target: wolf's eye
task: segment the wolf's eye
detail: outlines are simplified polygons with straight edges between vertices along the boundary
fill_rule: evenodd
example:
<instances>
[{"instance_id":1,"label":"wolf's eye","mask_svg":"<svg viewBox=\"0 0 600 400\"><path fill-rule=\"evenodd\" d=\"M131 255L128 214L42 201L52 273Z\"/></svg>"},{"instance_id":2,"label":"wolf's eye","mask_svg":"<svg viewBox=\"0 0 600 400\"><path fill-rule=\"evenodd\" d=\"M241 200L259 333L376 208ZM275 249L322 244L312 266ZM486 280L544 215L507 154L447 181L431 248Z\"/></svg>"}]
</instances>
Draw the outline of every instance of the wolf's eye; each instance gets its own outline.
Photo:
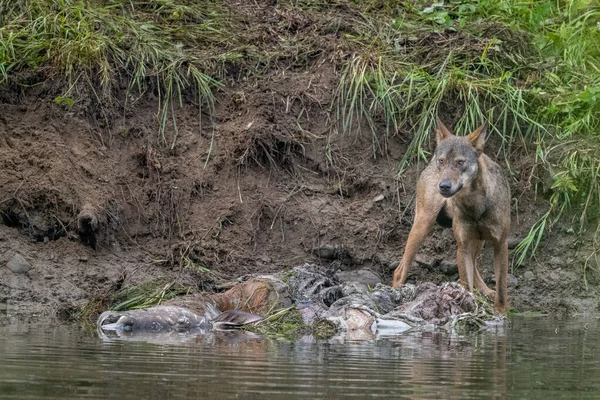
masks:
<instances>
[{"instance_id":1,"label":"wolf's eye","mask_svg":"<svg viewBox=\"0 0 600 400\"><path fill-rule=\"evenodd\" d=\"M445 160L443 158L439 158L438 161L439 165L443 165Z\"/></svg>"},{"instance_id":2,"label":"wolf's eye","mask_svg":"<svg viewBox=\"0 0 600 400\"><path fill-rule=\"evenodd\" d=\"M459 166L463 166L465 162L464 160L456 160L456 164Z\"/></svg>"}]
</instances>

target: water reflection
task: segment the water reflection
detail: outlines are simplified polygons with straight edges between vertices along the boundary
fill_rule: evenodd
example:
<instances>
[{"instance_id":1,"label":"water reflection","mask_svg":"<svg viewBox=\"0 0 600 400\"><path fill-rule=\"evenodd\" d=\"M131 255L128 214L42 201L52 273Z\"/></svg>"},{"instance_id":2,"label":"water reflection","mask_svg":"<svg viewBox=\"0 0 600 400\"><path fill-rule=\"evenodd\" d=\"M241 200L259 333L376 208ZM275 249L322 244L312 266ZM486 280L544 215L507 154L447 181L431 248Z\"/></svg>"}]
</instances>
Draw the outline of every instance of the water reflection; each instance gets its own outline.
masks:
<instances>
[{"instance_id":1,"label":"water reflection","mask_svg":"<svg viewBox=\"0 0 600 400\"><path fill-rule=\"evenodd\" d=\"M105 399L270 398L332 398L369 397L421 399L516 398L595 398L600 389L600 339L597 322L583 322L515 319L506 329L475 335L462 336L439 332L410 332L400 336L352 342L343 338L315 343L309 336L292 343L270 340L245 332L199 332L174 334L161 337L144 335L99 337L70 326L15 324L0 327L0 399Z\"/></svg>"},{"instance_id":2,"label":"water reflection","mask_svg":"<svg viewBox=\"0 0 600 400\"><path fill-rule=\"evenodd\" d=\"M166 331L161 332L127 331L120 330L110 331L105 331L98 329L97 332L99 338L105 342L118 341L126 341L152 343L160 345L175 345L201 341L207 344L215 344L218 339L236 343L245 341L262 339L261 335L246 331L240 330L223 330L217 331L210 329L194 329L186 332Z\"/></svg>"}]
</instances>

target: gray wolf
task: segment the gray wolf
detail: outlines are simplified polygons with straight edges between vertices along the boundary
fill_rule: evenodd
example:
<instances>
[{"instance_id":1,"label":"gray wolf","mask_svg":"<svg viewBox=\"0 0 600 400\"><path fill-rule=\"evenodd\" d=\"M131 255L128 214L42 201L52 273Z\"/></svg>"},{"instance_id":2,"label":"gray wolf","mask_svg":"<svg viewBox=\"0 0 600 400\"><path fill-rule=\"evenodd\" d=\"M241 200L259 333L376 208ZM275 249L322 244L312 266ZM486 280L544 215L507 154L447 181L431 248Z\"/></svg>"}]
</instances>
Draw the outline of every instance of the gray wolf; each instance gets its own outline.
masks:
<instances>
[{"instance_id":1,"label":"gray wolf","mask_svg":"<svg viewBox=\"0 0 600 400\"><path fill-rule=\"evenodd\" d=\"M393 288L404 283L419 247L424 239L431 231L437 222L443 225L451 225L457 245L457 261L460 281L471 293L474 287L487 296L495 298L495 310L504 316L508 310L507 280L508 266L508 245L507 241L510 229L510 204L511 200L509 184L499 165L483 153L486 136L485 123L467 136L454 136L438 118L436 130L436 148L433 158L421 174L417 184L416 207L414 220L400 265L396 268L393 278ZM494 268L496 284L496 291L490 289L484 282L477 268L477 258L486 241L492 242L494 252Z\"/></svg>"}]
</instances>

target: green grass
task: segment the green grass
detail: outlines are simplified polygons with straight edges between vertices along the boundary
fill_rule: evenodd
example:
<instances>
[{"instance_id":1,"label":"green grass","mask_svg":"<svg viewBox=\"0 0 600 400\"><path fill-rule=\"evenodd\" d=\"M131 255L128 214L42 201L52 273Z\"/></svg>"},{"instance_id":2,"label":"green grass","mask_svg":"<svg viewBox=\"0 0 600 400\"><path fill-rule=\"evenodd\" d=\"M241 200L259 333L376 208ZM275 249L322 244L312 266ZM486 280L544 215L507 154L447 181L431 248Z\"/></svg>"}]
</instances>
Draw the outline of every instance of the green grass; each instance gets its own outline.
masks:
<instances>
[{"instance_id":1,"label":"green grass","mask_svg":"<svg viewBox=\"0 0 600 400\"><path fill-rule=\"evenodd\" d=\"M103 312L108 310L115 311L124 311L134 309L145 308L158 305L179 295L186 294L191 290L182 286L174 282L165 283L160 281L153 281L145 284L126 286L114 292L110 292L104 295L94 297L85 303L81 308L77 316L77 320L87 327L94 327L96 318Z\"/></svg>"},{"instance_id":2,"label":"green grass","mask_svg":"<svg viewBox=\"0 0 600 400\"><path fill-rule=\"evenodd\" d=\"M548 316L548 314L547 313L532 311L526 311L522 312L512 311L510 314L510 316L526 318L544 318Z\"/></svg>"},{"instance_id":3,"label":"green grass","mask_svg":"<svg viewBox=\"0 0 600 400\"><path fill-rule=\"evenodd\" d=\"M264 335L267 337L287 341L295 341L303 335L311 335L318 339L330 339L336 332L336 327L330 322L325 320L317 319L310 325L305 325L302 319L300 312L293 306L289 308L270 311L261 322L243 327L247 330Z\"/></svg>"},{"instance_id":4,"label":"green grass","mask_svg":"<svg viewBox=\"0 0 600 400\"><path fill-rule=\"evenodd\" d=\"M214 105L214 90L219 83L205 72L216 58L216 47L226 47L230 28L223 9L216 2L208 1L196 2L188 1L158 0L146 2L134 2L127 0L102 1L98 0L27 0L18 2L2 1L0 8L0 83L8 81L12 73L28 70L52 70L53 77L64 82L65 92L61 98L76 98L90 95L100 102L111 100L112 91L125 79L131 98L135 99L149 91L155 92L158 98L157 120L159 140L173 148L178 134L175 111L183 102L183 93L194 92L198 107L206 107L212 113ZM171 138L166 137L170 128Z\"/></svg>"},{"instance_id":5,"label":"green grass","mask_svg":"<svg viewBox=\"0 0 600 400\"><path fill-rule=\"evenodd\" d=\"M164 284L152 282L147 284L130 286L124 288L114 294L110 307L111 311L122 311L149 307L159 305L164 301L174 298L178 295L187 293L187 289L180 287L173 282Z\"/></svg>"}]
</instances>

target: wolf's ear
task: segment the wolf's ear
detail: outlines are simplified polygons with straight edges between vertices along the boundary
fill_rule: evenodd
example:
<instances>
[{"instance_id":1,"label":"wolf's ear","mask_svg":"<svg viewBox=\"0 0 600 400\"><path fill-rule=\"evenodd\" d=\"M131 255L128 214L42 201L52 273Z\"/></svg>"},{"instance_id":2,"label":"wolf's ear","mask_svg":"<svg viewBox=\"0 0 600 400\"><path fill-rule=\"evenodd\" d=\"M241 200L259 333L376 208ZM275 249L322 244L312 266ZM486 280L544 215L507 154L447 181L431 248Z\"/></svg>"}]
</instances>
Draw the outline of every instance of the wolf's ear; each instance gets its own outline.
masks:
<instances>
[{"instance_id":1,"label":"wolf's ear","mask_svg":"<svg viewBox=\"0 0 600 400\"><path fill-rule=\"evenodd\" d=\"M469 142L476 150L480 155L483 151L487 132L487 127L485 123L484 123L474 131L467 136Z\"/></svg>"},{"instance_id":2,"label":"wolf's ear","mask_svg":"<svg viewBox=\"0 0 600 400\"><path fill-rule=\"evenodd\" d=\"M446 127L442 122L439 117L436 117L436 124L437 122L436 131L436 143L438 144L444 140L454 135L452 135L452 134Z\"/></svg>"}]
</instances>

